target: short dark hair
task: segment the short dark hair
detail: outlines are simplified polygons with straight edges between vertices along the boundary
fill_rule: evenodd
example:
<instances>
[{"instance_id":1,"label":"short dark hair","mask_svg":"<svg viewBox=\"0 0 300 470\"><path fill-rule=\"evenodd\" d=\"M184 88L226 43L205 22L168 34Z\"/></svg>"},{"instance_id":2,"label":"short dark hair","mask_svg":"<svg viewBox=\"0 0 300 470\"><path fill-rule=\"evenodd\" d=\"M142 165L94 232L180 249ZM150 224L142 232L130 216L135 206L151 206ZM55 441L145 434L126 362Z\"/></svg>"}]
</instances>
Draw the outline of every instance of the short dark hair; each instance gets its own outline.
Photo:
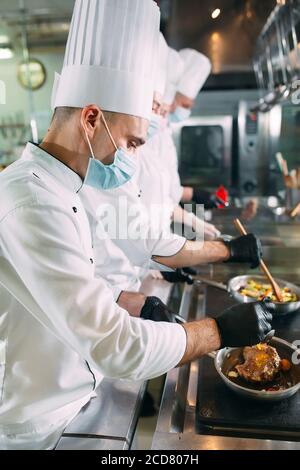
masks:
<instances>
[{"instance_id":1,"label":"short dark hair","mask_svg":"<svg viewBox=\"0 0 300 470\"><path fill-rule=\"evenodd\" d=\"M67 107L59 107L55 109L52 119L51 124L52 125L61 127L62 126L77 112L83 108ZM103 111L103 113L107 122L110 122L114 120L114 118L119 114L114 112Z\"/></svg>"},{"instance_id":2,"label":"short dark hair","mask_svg":"<svg viewBox=\"0 0 300 470\"><path fill-rule=\"evenodd\" d=\"M59 126L63 125L66 121L70 119L80 108L66 107L59 107L55 109L52 119L51 124L52 125L53 124Z\"/></svg>"}]
</instances>

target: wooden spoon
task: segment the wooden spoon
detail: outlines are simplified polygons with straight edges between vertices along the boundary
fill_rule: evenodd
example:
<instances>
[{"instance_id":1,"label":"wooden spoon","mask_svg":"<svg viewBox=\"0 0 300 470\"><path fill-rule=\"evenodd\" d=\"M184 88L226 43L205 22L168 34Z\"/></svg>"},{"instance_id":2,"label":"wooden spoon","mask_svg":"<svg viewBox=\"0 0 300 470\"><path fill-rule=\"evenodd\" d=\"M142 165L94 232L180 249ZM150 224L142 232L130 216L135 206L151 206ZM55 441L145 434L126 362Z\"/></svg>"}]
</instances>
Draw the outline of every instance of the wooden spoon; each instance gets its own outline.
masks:
<instances>
[{"instance_id":1,"label":"wooden spoon","mask_svg":"<svg viewBox=\"0 0 300 470\"><path fill-rule=\"evenodd\" d=\"M283 302L283 299L280 288L274 279L266 265L262 259L260 261L260 265L261 269L268 279L272 287L274 293L276 297L279 302ZM247 235L247 233L244 227L240 221L239 219L235 219L234 222L235 226L239 232L243 235Z\"/></svg>"},{"instance_id":2,"label":"wooden spoon","mask_svg":"<svg viewBox=\"0 0 300 470\"><path fill-rule=\"evenodd\" d=\"M284 176L284 181L286 188L293 189L294 187L294 181L291 175L288 175Z\"/></svg>"},{"instance_id":3,"label":"wooden spoon","mask_svg":"<svg viewBox=\"0 0 300 470\"><path fill-rule=\"evenodd\" d=\"M297 171L297 186L299 190L300 188L300 168L297 168L296 173Z\"/></svg>"},{"instance_id":4,"label":"wooden spoon","mask_svg":"<svg viewBox=\"0 0 300 470\"><path fill-rule=\"evenodd\" d=\"M282 161L282 171L284 176L288 176L289 175L289 171L287 162L284 158Z\"/></svg>"},{"instance_id":5,"label":"wooden spoon","mask_svg":"<svg viewBox=\"0 0 300 470\"><path fill-rule=\"evenodd\" d=\"M290 174L291 179L292 183L292 187L293 189L297 189L298 187L297 172L295 169L291 171Z\"/></svg>"},{"instance_id":6,"label":"wooden spoon","mask_svg":"<svg viewBox=\"0 0 300 470\"><path fill-rule=\"evenodd\" d=\"M300 201L295 207L289 214L291 218L293 218L297 217L300 212Z\"/></svg>"}]
</instances>

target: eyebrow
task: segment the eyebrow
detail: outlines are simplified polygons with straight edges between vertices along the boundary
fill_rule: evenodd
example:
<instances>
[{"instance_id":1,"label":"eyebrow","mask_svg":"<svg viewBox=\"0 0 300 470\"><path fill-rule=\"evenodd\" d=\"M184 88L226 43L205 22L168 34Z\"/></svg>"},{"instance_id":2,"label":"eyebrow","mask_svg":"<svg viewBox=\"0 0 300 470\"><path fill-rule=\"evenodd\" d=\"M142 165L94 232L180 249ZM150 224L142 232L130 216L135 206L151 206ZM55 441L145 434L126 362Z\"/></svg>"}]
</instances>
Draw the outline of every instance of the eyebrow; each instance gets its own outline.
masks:
<instances>
[{"instance_id":1,"label":"eyebrow","mask_svg":"<svg viewBox=\"0 0 300 470\"><path fill-rule=\"evenodd\" d=\"M136 141L139 146L143 146L146 142L145 139L138 137L134 136L130 136L129 138L135 141Z\"/></svg>"}]
</instances>

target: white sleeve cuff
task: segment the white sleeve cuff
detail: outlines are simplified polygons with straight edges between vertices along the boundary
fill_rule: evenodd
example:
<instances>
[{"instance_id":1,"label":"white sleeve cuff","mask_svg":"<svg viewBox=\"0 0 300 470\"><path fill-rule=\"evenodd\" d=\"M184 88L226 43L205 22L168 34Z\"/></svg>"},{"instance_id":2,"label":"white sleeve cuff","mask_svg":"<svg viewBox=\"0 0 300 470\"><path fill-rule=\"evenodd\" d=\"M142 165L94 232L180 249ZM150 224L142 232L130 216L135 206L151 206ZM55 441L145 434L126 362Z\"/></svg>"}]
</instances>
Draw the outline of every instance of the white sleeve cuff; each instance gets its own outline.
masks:
<instances>
[{"instance_id":1,"label":"white sleeve cuff","mask_svg":"<svg viewBox=\"0 0 300 470\"><path fill-rule=\"evenodd\" d=\"M122 292L126 291L127 292L139 292L141 286L141 282L139 280L135 280L137 281L132 282L116 284L117 285L109 285L112 291L115 302L117 302Z\"/></svg>"},{"instance_id":2,"label":"white sleeve cuff","mask_svg":"<svg viewBox=\"0 0 300 470\"><path fill-rule=\"evenodd\" d=\"M164 374L178 366L182 359L185 353L187 344L187 338L185 330L181 325L161 322L162 323L155 323L147 320L148 328L153 328L153 332L152 336L153 340L151 352L145 359L141 368L143 375L150 379L151 379Z\"/></svg>"},{"instance_id":3,"label":"white sleeve cuff","mask_svg":"<svg viewBox=\"0 0 300 470\"><path fill-rule=\"evenodd\" d=\"M180 252L186 243L186 239L175 234L169 233L168 239L162 238L156 245L153 253L153 257L170 257L174 256ZM149 266L150 269L158 269L161 271L166 271L173 272L173 269L168 268L164 265L158 263L152 259Z\"/></svg>"}]
</instances>

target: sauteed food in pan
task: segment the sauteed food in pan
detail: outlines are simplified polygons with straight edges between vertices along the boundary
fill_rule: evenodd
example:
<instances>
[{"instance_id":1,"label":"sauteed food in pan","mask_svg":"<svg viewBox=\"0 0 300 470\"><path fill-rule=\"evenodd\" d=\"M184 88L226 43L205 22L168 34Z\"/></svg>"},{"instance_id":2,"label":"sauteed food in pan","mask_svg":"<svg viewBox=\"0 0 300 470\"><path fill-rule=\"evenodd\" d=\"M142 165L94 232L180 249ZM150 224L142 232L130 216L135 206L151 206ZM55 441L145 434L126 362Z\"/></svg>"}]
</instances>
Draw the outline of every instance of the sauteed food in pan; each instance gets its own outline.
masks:
<instances>
[{"instance_id":1,"label":"sauteed food in pan","mask_svg":"<svg viewBox=\"0 0 300 470\"><path fill-rule=\"evenodd\" d=\"M233 381L246 383L249 385L258 389L269 391L285 390L293 385L293 379L290 375L291 365L290 361L286 359L281 359L275 347L273 347L266 344L259 344L252 347L245 347L243 350L243 358L244 362L236 364L234 368L228 373L228 378Z\"/></svg>"},{"instance_id":2,"label":"sauteed food in pan","mask_svg":"<svg viewBox=\"0 0 300 470\"><path fill-rule=\"evenodd\" d=\"M239 293L244 296L253 298L259 300L263 300L268 297L272 302L279 302L273 292L272 286L269 284L263 284L251 279L247 281L246 286L242 286L239 290ZM291 288L285 287L281 288L281 292L283 300L282 303L296 302L299 300L296 294L289 289Z\"/></svg>"}]
</instances>

